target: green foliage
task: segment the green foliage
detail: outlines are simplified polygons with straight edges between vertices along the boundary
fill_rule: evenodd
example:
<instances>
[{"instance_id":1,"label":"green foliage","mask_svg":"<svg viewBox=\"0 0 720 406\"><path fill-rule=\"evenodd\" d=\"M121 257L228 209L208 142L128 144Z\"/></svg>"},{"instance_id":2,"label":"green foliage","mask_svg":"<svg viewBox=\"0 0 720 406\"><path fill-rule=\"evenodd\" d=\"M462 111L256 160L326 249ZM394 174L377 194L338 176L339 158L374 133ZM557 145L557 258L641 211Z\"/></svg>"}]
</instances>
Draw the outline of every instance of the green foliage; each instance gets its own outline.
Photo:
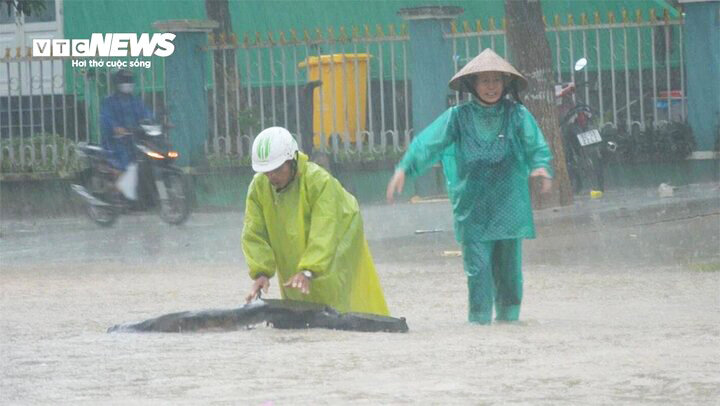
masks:
<instances>
[{"instance_id":1,"label":"green foliage","mask_svg":"<svg viewBox=\"0 0 720 406\"><path fill-rule=\"evenodd\" d=\"M708 263L696 263L690 264L690 268L695 271L700 272L720 272L720 262L712 262Z\"/></svg>"},{"instance_id":2,"label":"green foliage","mask_svg":"<svg viewBox=\"0 0 720 406\"><path fill-rule=\"evenodd\" d=\"M254 107L241 110L238 114L238 127L241 129L249 129L251 128L256 129L260 128L260 113L258 107Z\"/></svg>"},{"instance_id":3,"label":"green foliage","mask_svg":"<svg viewBox=\"0 0 720 406\"><path fill-rule=\"evenodd\" d=\"M75 143L67 138L54 134L36 134L32 136L21 138L17 137L10 140L3 140L2 147L3 160L0 169L0 173L6 174L13 173L54 173L62 177L70 176L81 168L81 163L75 152ZM6 148L8 143L14 157L13 163L10 159L10 152ZM24 154L24 165L20 160L22 150ZM45 159L43 159L43 148L45 152ZM56 162L53 162L53 156L56 156Z\"/></svg>"},{"instance_id":4,"label":"green foliage","mask_svg":"<svg viewBox=\"0 0 720 406\"><path fill-rule=\"evenodd\" d=\"M55 174L61 177L67 177L72 175L83 168L83 161L77 157L74 142L56 134L36 134L30 137L15 138L10 141L6 140L2 142L3 159L0 168L0 174ZM383 163L389 163L393 165L399 161L404 152L395 150L391 145L382 150L376 151L346 152L342 150L336 155L331 153L331 157L337 165L350 164ZM235 154L223 154L217 153L206 156L209 168L219 169L224 168L251 168L251 156L240 157ZM10 153L7 149L8 143L13 152L13 163L10 159ZM24 164L20 161L20 150L24 150ZM56 162L53 162L53 150L55 150ZM42 153L45 149L45 160Z\"/></svg>"},{"instance_id":5,"label":"green foliage","mask_svg":"<svg viewBox=\"0 0 720 406\"><path fill-rule=\"evenodd\" d=\"M335 163L341 166L344 164L389 162L393 164L397 163L403 155L404 151L397 151L391 146L379 152L372 151L350 152L341 151L337 154L331 156ZM208 164L210 168L226 168L247 167L251 167L251 156L240 157L236 155L216 154L211 154L207 156Z\"/></svg>"},{"instance_id":6,"label":"green foliage","mask_svg":"<svg viewBox=\"0 0 720 406\"><path fill-rule=\"evenodd\" d=\"M398 162L404 154L404 151L398 151L393 146L389 146L384 149L379 151L369 151L365 150L358 152L346 152L341 149L337 154L334 154L334 161L339 164L348 163L358 163L381 162L387 161Z\"/></svg>"},{"instance_id":7,"label":"green foliage","mask_svg":"<svg viewBox=\"0 0 720 406\"><path fill-rule=\"evenodd\" d=\"M251 156L239 157L237 155L211 154L207 156L208 164L210 168L226 168L247 167L251 166Z\"/></svg>"}]
</instances>

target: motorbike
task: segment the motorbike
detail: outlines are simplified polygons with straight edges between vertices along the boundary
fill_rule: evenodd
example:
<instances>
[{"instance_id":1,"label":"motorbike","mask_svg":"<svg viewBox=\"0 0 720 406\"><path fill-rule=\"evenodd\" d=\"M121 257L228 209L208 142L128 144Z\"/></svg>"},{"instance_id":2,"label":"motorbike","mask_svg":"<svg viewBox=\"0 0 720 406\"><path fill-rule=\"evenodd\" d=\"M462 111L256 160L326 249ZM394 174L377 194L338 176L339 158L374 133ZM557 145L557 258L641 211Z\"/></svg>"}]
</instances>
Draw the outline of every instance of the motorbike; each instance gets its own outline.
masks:
<instances>
[{"instance_id":1,"label":"motorbike","mask_svg":"<svg viewBox=\"0 0 720 406\"><path fill-rule=\"evenodd\" d=\"M592 196L601 195L605 188L604 176L603 171L607 154L616 152L617 144L612 141L604 140L596 123L594 109L587 104L579 100L576 91L579 85L571 81L555 85L555 93L559 116L559 123L562 134L563 143L568 173L574 192L579 193L584 187L584 181L589 182ZM583 58L576 62L574 69L579 72L586 67L587 60Z\"/></svg>"},{"instance_id":2,"label":"motorbike","mask_svg":"<svg viewBox=\"0 0 720 406\"><path fill-rule=\"evenodd\" d=\"M109 152L96 144L79 143L76 148L77 155L85 163L84 168L79 174L77 182L71 185L72 190L83 199L88 216L98 225L108 227L112 226L121 214L132 211L145 211L156 209L161 219L169 224L178 225L184 223L190 215L190 204L187 183L183 173L174 163L179 156L167 139L163 126L145 120L138 127L129 131L125 136L129 138L134 151L137 168L136 200L127 199L116 185L119 171L112 166Z\"/></svg>"}]
</instances>

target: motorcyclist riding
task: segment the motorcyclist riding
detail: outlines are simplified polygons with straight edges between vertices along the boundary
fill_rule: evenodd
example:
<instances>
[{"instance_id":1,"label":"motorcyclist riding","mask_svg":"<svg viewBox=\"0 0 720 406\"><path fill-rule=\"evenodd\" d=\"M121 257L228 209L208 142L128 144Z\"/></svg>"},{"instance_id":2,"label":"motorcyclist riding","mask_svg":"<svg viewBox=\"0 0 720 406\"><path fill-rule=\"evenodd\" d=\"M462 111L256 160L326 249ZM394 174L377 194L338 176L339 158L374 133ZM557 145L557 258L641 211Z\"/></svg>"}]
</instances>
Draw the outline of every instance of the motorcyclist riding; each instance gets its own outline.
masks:
<instances>
[{"instance_id":1,"label":"motorcyclist riding","mask_svg":"<svg viewBox=\"0 0 720 406\"><path fill-rule=\"evenodd\" d=\"M113 83L115 87L115 92L104 99L101 105L100 115L102 139L101 146L110 153L109 162L119 173L118 187L128 199L135 200L135 186L137 182L137 169L134 163L135 159L132 141L128 135L133 129L137 128L140 122L152 118L152 114L145 106L141 99L133 94L134 88L134 78L132 72L122 68L113 75Z\"/></svg>"}]
</instances>

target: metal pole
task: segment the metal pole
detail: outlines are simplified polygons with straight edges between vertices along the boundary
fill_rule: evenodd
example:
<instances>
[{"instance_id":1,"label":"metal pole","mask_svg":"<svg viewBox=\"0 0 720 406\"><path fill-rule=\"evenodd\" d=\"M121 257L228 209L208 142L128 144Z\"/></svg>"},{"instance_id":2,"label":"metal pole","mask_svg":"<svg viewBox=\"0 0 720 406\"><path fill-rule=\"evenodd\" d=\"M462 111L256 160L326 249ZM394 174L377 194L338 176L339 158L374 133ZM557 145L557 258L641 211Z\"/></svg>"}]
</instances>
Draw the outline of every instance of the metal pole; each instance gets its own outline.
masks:
<instances>
[{"instance_id":1,"label":"metal pole","mask_svg":"<svg viewBox=\"0 0 720 406\"><path fill-rule=\"evenodd\" d=\"M672 121L672 98L671 100L672 87L670 75L670 48L669 25L667 24L664 25L665 43L665 56L666 76L666 80L667 86L666 88L668 108L667 112L668 116L668 121Z\"/></svg>"},{"instance_id":2,"label":"metal pole","mask_svg":"<svg viewBox=\"0 0 720 406\"><path fill-rule=\"evenodd\" d=\"M322 60L322 55L319 43L318 42L317 49L317 62L318 76L320 81L323 85L319 86L319 99L320 103L319 110L319 116L320 130L319 141L321 150L326 153L328 152L328 147L327 138L325 132L324 124L325 118L324 90L325 86L324 86L323 72L324 70ZM313 120L315 120L314 113L313 111Z\"/></svg>"},{"instance_id":3,"label":"metal pole","mask_svg":"<svg viewBox=\"0 0 720 406\"><path fill-rule=\"evenodd\" d=\"M90 142L90 118L89 105L91 89L89 84L88 71L86 70L83 74L83 92L85 100L84 101L85 119L86 135L86 141Z\"/></svg>"},{"instance_id":4,"label":"metal pole","mask_svg":"<svg viewBox=\"0 0 720 406\"><path fill-rule=\"evenodd\" d=\"M287 91L287 82L286 71L287 61L284 43L280 48L281 56L282 78L283 107L283 127L287 129L288 127L288 114Z\"/></svg>"},{"instance_id":5,"label":"metal pole","mask_svg":"<svg viewBox=\"0 0 720 406\"><path fill-rule=\"evenodd\" d=\"M18 72L19 94L18 101L19 123L20 144L20 148L19 152L20 156L20 163L22 168L25 169L25 154L24 141L23 120L23 116L22 112L23 108L23 104L22 99L23 99L22 84L22 62L18 60Z\"/></svg>"},{"instance_id":6,"label":"metal pole","mask_svg":"<svg viewBox=\"0 0 720 406\"><path fill-rule=\"evenodd\" d=\"M555 34L556 46L556 63L557 75L557 79L559 83L562 83L561 66L561 47L559 35L559 31L556 30L554 33Z\"/></svg>"},{"instance_id":7,"label":"metal pole","mask_svg":"<svg viewBox=\"0 0 720 406\"><path fill-rule=\"evenodd\" d=\"M585 102L589 104L589 92L588 79L589 73L588 75L589 68L583 69L585 85L585 96L584 98ZM584 58L588 55L587 42L587 31L583 29L582 32L583 55ZM600 68L598 66L598 73Z\"/></svg>"},{"instance_id":8,"label":"metal pole","mask_svg":"<svg viewBox=\"0 0 720 406\"><path fill-rule=\"evenodd\" d=\"M651 28L651 34L650 32L651 42L651 48L652 70L653 94L653 128L657 125L658 118L657 111L657 90L656 67L655 42L654 28Z\"/></svg>"},{"instance_id":9,"label":"metal pole","mask_svg":"<svg viewBox=\"0 0 720 406\"><path fill-rule=\"evenodd\" d=\"M41 159L43 164L47 164L46 144L45 146L47 136L45 124L45 96L44 88L45 86L45 80L44 69L45 60L42 60L39 62L40 66L40 103L41 125L42 136L41 143Z\"/></svg>"},{"instance_id":10,"label":"metal pole","mask_svg":"<svg viewBox=\"0 0 720 406\"><path fill-rule=\"evenodd\" d=\"M11 164L15 164L14 148L12 148L13 142L12 117L12 97L11 82L9 79L7 82L7 90L8 98L7 96L8 114L8 129L9 157ZM9 76L11 71L9 59L6 63L6 68ZM1 149L0 151L0 155L3 155ZM2 137L0 137L0 142L2 142Z\"/></svg>"},{"instance_id":11,"label":"metal pole","mask_svg":"<svg viewBox=\"0 0 720 406\"><path fill-rule=\"evenodd\" d=\"M343 48L341 56L342 68L342 86L343 104L341 110L343 117L344 122L343 139L343 148L346 153L350 151L350 133L349 129L350 125L348 112L349 113L347 81L347 61L345 55L345 51ZM357 88L356 91L357 94Z\"/></svg>"},{"instance_id":12,"label":"metal pole","mask_svg":"<svg viewBox=\"0 0 720 406\"><path fill-rule=\"evenodd\" d=\"M381 127L381 143L384 138L385 128L386 128L385 117L384 98L385 100L384 87L384 78L383 67L384 63L383 56L382 44L378 41L376 45L378 50L379 60L379 85L380 105Z\"/></svg>"},{"instance_id":13,"label":"metal pole","mask_svg":"<svg viewBox=\"0 0 720 406\"><path fill-rule=\"evenodd\" d=\"M360 103L361 99L359 75L359 63L357 43L353 41L353 52L355 56L354 61L354 77L356 93L355 94L355 122L356 120L355 132L356 151L361 154L363 144L362 135L362 131L360 123L361 120L360 115ZM366 59L365 63L366 71L369 66L369 60Z\"/></svg>"},{"instance_id":14,"label":"metal pole","mask_svg":"<svg viewBox=\"0 0 720 406\"><path fill-rule=\"evenodd\" d=\"M407 41L403 41L403 63L404 85L404 93L405 115L405 143L404 145L405 149L410 145L410 139L411 125L409 121L409 107L410 103L408 91L409 76L407 60Z\"/></svg>"},{"instance_id":15,"label":"metal pole","mask_svg":"<svg viewBox=\"0 0 720 406\"><path fill-rule=\"evenodd\" d=\"M681 105L681 117L684 122L687 117L686 105L685 100L685 83L684 60L684 51L683 46L684 42L683 35L683 30L684 26L680 25L677 29L679 33L679 43L680 51L679 55L680 61L680 75L681 97L680 101Z\"/></svg>"},{"instance_id":16,"label":"metal pole","mask_svg":"<svg viewBox=\"0 0 720 406\"><path fill-rule=\"evenodd\" d=\"M228 105L228 95L227 58L227 49L224 47L227 45L223 45L222 54L223 70L222 68L223 75L222 79L223 87L223 98L224 106L223 106L225 122L225 132L224 136L225 142L225 153L228 154L231 152L231 141Z\"/></svg>"},{"instance_id":17,"label":"metal pole","mask_svg":"<svg viewBox=\"0 0 720 406\"><path fill-rule=\"evenodd\" d=\"M261 56L262 48L257 47L257 57L258 57L257 61L259 86L258 85L259 91L259 97L260 117L261 129L266 128L265 122L264 105L264 96L262 68L262 54Z\"/></svg>"},{"instance_id":18,"label":"metal pole","mask_svg":"<svg viewBox=\"0 0 720 406\"><path fill-rule=\"evenodd\" d=\"M371 60L372 59L368 58L368 63L366 71L368 91L367 106L369 124L368 127L368 150L373 152L374 142L373 110L372 91ZM368 41L366 44L366 54L371 55L370 48L370 44Z\"/></svg>"},{"instance_id":19,"label":"metal pole","mask_svg":"<svg viewBox=\"0 0 720 406\"><path fill-rule=\"evenodd\" d=\"M623 27L624 58L625 83L626 99L626 123L628 131L630 130L632 121L631 118L631 108L632 104L630 98L630 90L629 65L628 46L627 35L627 28Z\"/></svg>"},{"instance_id":20,"label":"metal pole","mask_svg":"<svg viewBox=\"0 0 720 406\"><path fill-rule=\"evenodd\" d=\"M51 84L50 88L51 92L51 113L53 141L53 156L52 160L53 166L57 167L57 142L56 117L55 112L56 108L54 94L55 96L55 60L51 59L50 71L51 80Z\"/></svg>"},{"instance_id":21,"label":"metal pole","mask_svg":"<svg viewBox=\"0 0 720 406\"><path fill-rule=\"evenodd\" d=\"M471 56L469 46L469 38L467 37L464 38L465 46L465 50L466 60L471 60ZM470 94L466 92L465 97L466 101L469 101L470 99Z\"/></svg>"},{"instance_id":22,"label":"metal pole","mask_svg":"<svg viewBox=\"0 0 720 406\"><path fill-rule=\"evenodd\" d=\"M241 85L239 75L239 71L240 67L238 62L239 48L236 42L233 42L233 48L234 54L233 63L235 68L234 71L234 84L235 98L236 116L231 118L235 122L235 127L237 130L237 134L235 134L236 139L237 143L237 152L240 157L242 157L241 130L238 123L239 115L241 111L240 104L240 93Z\"/></svg>"},{"instance_id":23,"label":"metal pole","mask_svg":"<svg viewBox=\"0 0 720 406\"><path fill-rule=\"evenodd\" d=\"M292 49L293 51L293 63L294 85L295 107L296 131L298 135L298 140L303 148L304 150L308 150L309 146L306 146L301 143L304 138L301 131L300 118L299 108L300 110L299 93L299 86L297 54L297 45L295 44Z\"/></svg>"},{"instance_id":24,"label":"metal pole","mask_svg":"<svg viewBox=\"0 0 720 406\"><path fill-rule=\"evenodd\" d=\"M600 125L603 126L605 122L604 117L603 95L602 74L602 63L600 45L600 31L596 27L595 31L596 47L597 68L598 86L599 91L598 96L598 100L600 115Z\"/></svg>"},{"instance_id":25,"label":"metal pole","mask_svg":"<svg viewBox=\"0 0 720 406\"><path fill-rule=\"evenodd\" d=\"M269 56L270 77L269 82L269 87L271 99L271 106L270 106L272 117L272 124L273 126L277 125L276 108L276 100L275 81L276 71L275 73L274 51L270 43L267 49Z\"/></svg>"},{"instance_id":26,"label":"metal pole","mask_svg":"<svg viewBox=\"0 0 720 406\"><path fill-rule=\"evenodd\" d=\"M574 54L574 50L573 31L568 31L569 56L569 69L571 78L571 82L575 83L575 78L574 61L575 59ZM573 91L572 97L574 103L576 100L576 95Z\"/></svg>"},{"instance_id":27,"label":"metal pole","mask_svg":"<svg viewBox=\"0 0 720 406\"><path fill-rule=\"evenodd\" d=\"M452 51L453 57L454 71L457 72L458 70L458 65L459 67L458 61L459 57L457 49L457 38L453 36L452 43ZM460 102L460 93L459 91L455 91L455 101L456 105L461 103Z\"/></svg>"},{"instance_id":28,"label":"metal pole","mask_svg":"<svg viewBox=\"0 0 720 406\"><path fill-rule=\"evenodd\" d=\"M216 49L213 45L212 47L208 47L209 51L211 54L211 78L213 86L212 91L212 107L213 113L212 117L213 125L213 134L212 138L213 146L213 153L218 154L220 150L218 127L217 99L218 79L215 72L216 71L215 67L217 62L215 53Z\"/></svg>"},{"instance_id":29,"label":"metal pole","mask_svg":"<svg viewBox=\"0 0 720 406\"><path fill-rule=\"evenodd\" d=\"M614 38L612 28L609 29L609 34L611 69L612 98L613 122L617 128L618 121L617 118L617 109L616 90L615 71L615 67L614 42Z\"/></svg>"},{"instance_id":30,"label":"metal pole","mask_svg":"<svg viewBox=\"0 0 720 406\"><path fill-rule=\"evenodd\" d=\"M396 102L397 104L396 85L396 78L395 73L396 65L395 61L394 40L390 40L391 62L391 74L392 96L392 102L393 124L393 130L396 134L398 133L397 124L397 109ZM394 147L398 147L395 144Z\"/></svg>"},{"instance_id":31,"label":"metal pole","mask_svg":"<svg viewBox=\"0 0 720 406\"><path fill-rule=\"evenodd\" d=\"M642 52L641 29L639 26L636 29L637 39L638 61L639 88L640 110L640 122L643 128L645 128L644 98L643 85L643 73Z\"/></svg>"},{"instance_id":32,"label":"metal pole","mask_svg":"<svg viewBox=\"0 0 720 406\"><path fill-rule=\"evenodd\" d=\"M65 81L66 77L65 73L65 69L62 68L61 75L62 79L61 83L62 97L62 103L63 125L63 147L65 150L64 146L68 137L67 124L67 92L65 91L66 85ZM61 66L64 68L63 62L61 59Z\"/></svg>"}]
</instances>

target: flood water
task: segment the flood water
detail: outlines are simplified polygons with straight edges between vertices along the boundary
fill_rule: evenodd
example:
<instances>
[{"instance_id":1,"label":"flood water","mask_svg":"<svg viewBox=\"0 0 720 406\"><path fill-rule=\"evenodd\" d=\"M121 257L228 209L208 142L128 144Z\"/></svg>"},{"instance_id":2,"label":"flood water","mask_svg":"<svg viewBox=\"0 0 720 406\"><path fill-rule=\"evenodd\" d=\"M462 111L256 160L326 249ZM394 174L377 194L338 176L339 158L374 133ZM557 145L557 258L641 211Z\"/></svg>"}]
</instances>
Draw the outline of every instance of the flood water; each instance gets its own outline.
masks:
<instances>
[{"instance_id":1,"label":"flood water","mask_svg":"<svg viewBox=\"0 0 720 406\"><path fill-rule=\"evenodd\" d=\"M264 326L238 332L179 334L106 334L106 329L114 324L142 320L170 312L239 306L251 285L239 246L241 216L233 213L196 214L185 227L170 228L149 216L123 218L112 230L97 228L82 218L5 225L2 231L0 286L0 404L237 404L260 405L309 404L634 404L714 404L720 396L720 272L714 270L720 262L717 246L718 215L646 225L602 229L540 229L540 239L525 242L525 295L520 323L477 326L466 322L467 298L461 258L442 254L458 249L449 232L409 236L395 228L396 237L385 238L371 208L365 215L370 243L392 315L408 318L409 334L340 332L320 329L283 331ZM427 228L447 227L448 217L427 219ZM277 282L273 279L269 297L279 297Z\"/></svg>"}]
</instances>

